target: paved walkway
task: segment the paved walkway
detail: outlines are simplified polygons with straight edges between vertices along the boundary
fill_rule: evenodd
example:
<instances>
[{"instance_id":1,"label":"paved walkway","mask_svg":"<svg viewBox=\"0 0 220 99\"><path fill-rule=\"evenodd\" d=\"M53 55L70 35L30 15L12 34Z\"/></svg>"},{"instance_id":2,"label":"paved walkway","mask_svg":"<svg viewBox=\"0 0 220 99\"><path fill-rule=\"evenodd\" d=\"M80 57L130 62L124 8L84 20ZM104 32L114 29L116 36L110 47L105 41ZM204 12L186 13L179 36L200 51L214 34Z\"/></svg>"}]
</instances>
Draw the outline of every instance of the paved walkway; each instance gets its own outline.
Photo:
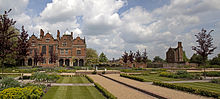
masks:
<instances>
[{"instance_id":1,"label":"paved walkway","mask_svg":"<svg viewBox=\"0 0 220 99\"><path fill-rule=\"evenodd\" d=\"M119 99L153 99L155 98L151 96L138 91L126 86L113 81L98 75L87 75L90 77L96 82L98 83L107 90Z\"/></svg>"},{"instance_id":2,"label":"paved walkway","mask_svg":"<svg viewBox=\"0 0 220 99\"><path fill-rule=\"evenodd\" d=\"M119 76L121 75L115 74L107 74L109 75L104 75L118 81L125 83L129 85L131 85L138 88L142 89L155 94L165 97L169 99L206 99L210 97L206 97L192 94L184 92L171 89L158 86L147 84L146 83L137 81L122 77Z\"/></svg>"}]
</instances>

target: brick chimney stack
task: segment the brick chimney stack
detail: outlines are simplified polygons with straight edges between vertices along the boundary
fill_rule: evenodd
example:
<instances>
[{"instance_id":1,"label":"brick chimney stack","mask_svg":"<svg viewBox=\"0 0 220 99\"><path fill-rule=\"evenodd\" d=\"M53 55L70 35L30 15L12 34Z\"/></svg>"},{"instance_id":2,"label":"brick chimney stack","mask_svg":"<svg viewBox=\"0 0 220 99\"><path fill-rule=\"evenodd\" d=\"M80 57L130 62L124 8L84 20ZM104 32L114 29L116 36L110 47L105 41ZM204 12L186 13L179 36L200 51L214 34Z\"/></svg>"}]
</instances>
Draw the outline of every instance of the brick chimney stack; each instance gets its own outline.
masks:
<instances>
[{"instance_id":1,"label":"brick chimney stack","mask_svg":"<svg viewBox=\"0 0 220 99\"><path fill-rule=\"evenodd\" d=\"M71 32L71 36L73 39L73 32Z\"/></svg>"},{"instance_id":2,"label":"brick chimney stack","mask_svg":"<svg viewBox=\"0 0 220 99\"><path fill-rule=\"evenodd\" d=\"M178 42L178 47L181 48L182 48L182 42Z\"/></svg>"},{"instance_id":3,"label":"brick chimney stack","mask_svg":"<svg viewBox=\"0 0 220 99\"><path fill-rule=\"evenodd\" d=\"M44 32L41 28L40 30L40 39L42 39L44 35Z\"/></svg>"},{"instance_id":4,"label":"brick chimney stack","mask_svg":"<svg viewBox=\"0 0 220 99\"><path fill-rule=\"evenodd\" d=\"M60 32L61 31L57 30L57 40L61 39L60 38Z\"/></svg>"}]
</instances>

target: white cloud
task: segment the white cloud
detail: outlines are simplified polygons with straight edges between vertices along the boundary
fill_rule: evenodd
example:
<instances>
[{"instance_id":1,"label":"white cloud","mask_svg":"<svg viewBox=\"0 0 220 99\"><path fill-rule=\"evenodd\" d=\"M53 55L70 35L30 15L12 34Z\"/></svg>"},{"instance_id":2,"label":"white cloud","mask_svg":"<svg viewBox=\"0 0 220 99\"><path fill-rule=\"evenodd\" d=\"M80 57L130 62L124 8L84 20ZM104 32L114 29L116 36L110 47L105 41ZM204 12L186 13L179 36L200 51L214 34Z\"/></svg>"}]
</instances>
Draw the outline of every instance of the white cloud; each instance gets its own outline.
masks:
<instances>
[{"instance_id":1,"label":"white cloud","mask_svg":"<svg viewBox=\"0 0 220 99\"><path fill-rule=\"evenodd\" d=\"M219 39L220 25L220 18L219 20L220 12L220 0L171 0L170 3L159 8L149 11L143 7L139 6L133 7L120 14L118 13L119 9L126 5L127 1L123 0L54 0L50 3L48 3L44 10L40 14L40 16L36 16L32 17L25 14L27 5L29 1L27 0L19 0L19 2L12 0L0 0L0 10L5 9L13 8L12 13L13 17L17 22L17 26L25 25L25 27L29 32L29 34L36 33L34 34L38 35L41 28L45 30L45 32L49 32L53 34L56 39L56 30L59 29L63 33L67 29L72 32L74 32L74 35L80 34L80 36L86 36L87 43L88 47L98 50L98 52L102 52L106 53L109 58L117 57L121 57L122 53L126 50L131 50L133 51L147 49L148 55L152 58L155 56L160 56L165 59L165 53L169 47L176 47L178 41L182 41L184 49L187 53L186 52L187 56L191 56L193 52L191 49L191 46L196 45L194 35L199 32L203 28L212 29L216 29L214 33L214 41L217 46L220 46ZM218 48L213 56L220 52L219 48Z\"/></svg>"}]
</instances>

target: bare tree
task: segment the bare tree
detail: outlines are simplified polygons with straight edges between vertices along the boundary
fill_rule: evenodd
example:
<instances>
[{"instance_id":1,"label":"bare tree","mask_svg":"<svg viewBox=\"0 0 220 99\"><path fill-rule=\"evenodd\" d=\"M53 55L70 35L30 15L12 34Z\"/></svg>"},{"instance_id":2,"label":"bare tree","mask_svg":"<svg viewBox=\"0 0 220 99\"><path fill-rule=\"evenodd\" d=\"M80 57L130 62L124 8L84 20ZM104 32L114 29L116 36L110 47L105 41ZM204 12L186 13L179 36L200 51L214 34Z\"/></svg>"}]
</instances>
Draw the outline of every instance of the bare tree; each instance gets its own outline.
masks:
<instances>
[{"instance_id":1,"label":"bare tree","mask_svg":"<svg viewBox=\"0 0 220 99\"><path fill-rule=\"evenodd\" d=\"M211 35L211 32L212 32L215 30L211 30L210 32L206 33L207 31L204 29L202 29L201 32L200 32L196 35L195 35L197 39L196 41L198 44L198 46L192 46L192 50L196 51L197 53L198 54L202 56L202 61L203 59L202 63L204 66L204 76L206 79L205 67L206 69L205 65L206 67L206 61L208 57L208 55L212 54L213 52L217 47L216 48L213 44L213 39Z\"/></svg>"},{"instance_id":2,"label":"bare tree","mask_svg":"<svg viewBox=\"0 0 220 99\"><path fill-rule=\"evenodd\" d=\"M131 63L133 63L135 54L131 51L130 52L128 58Z\"/></svg>"},{"instance_id":3,"label":"bare tree","mask_svg":"<svg viewBox=\"0 0 220 99\"><path fill-rule=\"evenodd\" d=\"M123 62L126 64L128 61L128 52L127 54L126 50L122 56Z\"/></svg>"},{"instance_id":4,"label":"bare tree","mask_svg":"<svg viewBox=\"0 0 220 99\"><path fill-rule=\"evenodd\" d=\"M9 29L15 25L15 24L17 22L12 19L8 18L8 14L11 10L11 9L8 11L4 11L6 12L2 15L0 15L0 54L2 69L2 74L3 72L4 64L5 58L6 60L7 55L13 53L15 50L14 45L13 47L14 41L12 39L16 37L17 37L16 33L14 29Z\"/></svg>"},{"instance_id":5,"label":"bare tree","mask_svg":"<svg viewBox=\"0 0 220 99\"><path fill-rule=\"evenodd\" d=\"M135 61L138 63L140 63L142 60L141 54L139 50L138 50L135 55Z\"/></svg>"}]
</instances>

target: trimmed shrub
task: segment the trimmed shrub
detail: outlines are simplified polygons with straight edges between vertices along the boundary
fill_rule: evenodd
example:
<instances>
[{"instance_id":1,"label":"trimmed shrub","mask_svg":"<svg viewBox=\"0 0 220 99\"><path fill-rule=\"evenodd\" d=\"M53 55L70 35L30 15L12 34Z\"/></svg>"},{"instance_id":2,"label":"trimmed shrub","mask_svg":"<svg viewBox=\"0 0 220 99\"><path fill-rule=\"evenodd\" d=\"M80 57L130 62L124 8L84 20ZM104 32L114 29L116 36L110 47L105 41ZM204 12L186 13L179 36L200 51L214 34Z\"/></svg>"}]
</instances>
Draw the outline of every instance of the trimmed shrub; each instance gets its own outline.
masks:
<instances>
[{"instance_id":1,"label":"trimmed shrub","mask_svg":"<svg viewBox=\"0 0 220 99\"><path fill-rule=\"evenodd\" d=\"M204 72L206 73L206 76L213 77L220 77L220 72L218 71L212 71L208 72ZM203 74L204 76L204 73Z\"/></svg>"},{"instance_id":2,"label":"trimmed shrub","mask_svg":"<svg viewBox=\"0 0 220 99\"><path fill-rule=\"evenodd\" d=\"M121 77L129 78L130 79L137 80L143 82L144 82L146 81L142 78L130 75L126 74L120 74Z\"/></svg>"},{"instance_id":3,"label":"trimmed shrub","mask_svg":"<svg viewBox=\"0 0 220 99\"><path fill-rule=\"evenodd\" d=\"M4 89L4 90L0 92L0 98L3 99L40 99L40 98L44 93L42 89L36 86L27 86L29 87L19 88L20 87L12 88Z\"/></svg>"},{"instance_id":4,"label":"trimmed shrub","mask_svg":"<svg viewBox=\"0 0 220 99\"><path fill-rule=\"evenodd\" d=\"M210 97L219 98L220 97L220 93L210 91L202 89L190 87L180 86L182 85L177 85L170 83L166 83L155 81L154 80L153 85L156 85L169 88L188 92L195 94L206 96Z\"/></svg>"},{"instance_id":5,"label":"trimmed shrub","mask_svg":"<svg viewBox=\"0 0 220 99\"><path fill-rule=\"evenodd\" d=\"M91 73L93 74L97 74L97 72L95 70Z\"/></svg>"},{"instance_id":6,"label":"trimmed shrub","mask_svg":"<svg viewBox=\"0 0 220 99\"><path fill-rule=\"evenodd\" d=\"M85 75L86 78L92 83L94 83L93 78L92 80L89 76Z\"/></svg>"},{"instance_id":7,"label":"trimmed shrub","mask_svg":"<svg viewBox=\"0 0 220 99\"><path fill-rule=\"evenodd\" d=\"M45 82L43 81L50 82L54 82L60 78L60 76L56 74L52 74L48 75L45 73L41 72L37 72L33 74L32 73L31 79L32 79L38 82Z\"/></svg>"},{"instance_id":8,"label":"trimmed shrub","mask_svg":"<svg viewBox=\"0 0 220 99\"><path fill-rule=\"evenodd\" d=\"M98 83L94 83L96 88L101 92L102 92L102 94L106 97L108 98L106 99L117 99L117 97L116 97L104 88L100 85Z\"/></svg>"},{"instance_id":9,"label":"trimmed shrub","mask_svg":"<svg viewBox=\"0 0 220 99\"><path fill-rule=\"evenodd\" d=\"M159 76L164 77L173 78L177 78L190 79L201 79L200 75L198 74L191 74L185 71L177 71L176 73L166 72L161 72Z\"/></svg>"},{"instance_id":10,"label":"trimmed shrub","mask_svg":"<svg viewBox=\"0 0 220 99\"><path fill-rule=\"evenodd\" d=\"M213 79L212 78L211 83L215 83L220 84L220 78L218 79Z\"/></svg>"}]
</instances>

